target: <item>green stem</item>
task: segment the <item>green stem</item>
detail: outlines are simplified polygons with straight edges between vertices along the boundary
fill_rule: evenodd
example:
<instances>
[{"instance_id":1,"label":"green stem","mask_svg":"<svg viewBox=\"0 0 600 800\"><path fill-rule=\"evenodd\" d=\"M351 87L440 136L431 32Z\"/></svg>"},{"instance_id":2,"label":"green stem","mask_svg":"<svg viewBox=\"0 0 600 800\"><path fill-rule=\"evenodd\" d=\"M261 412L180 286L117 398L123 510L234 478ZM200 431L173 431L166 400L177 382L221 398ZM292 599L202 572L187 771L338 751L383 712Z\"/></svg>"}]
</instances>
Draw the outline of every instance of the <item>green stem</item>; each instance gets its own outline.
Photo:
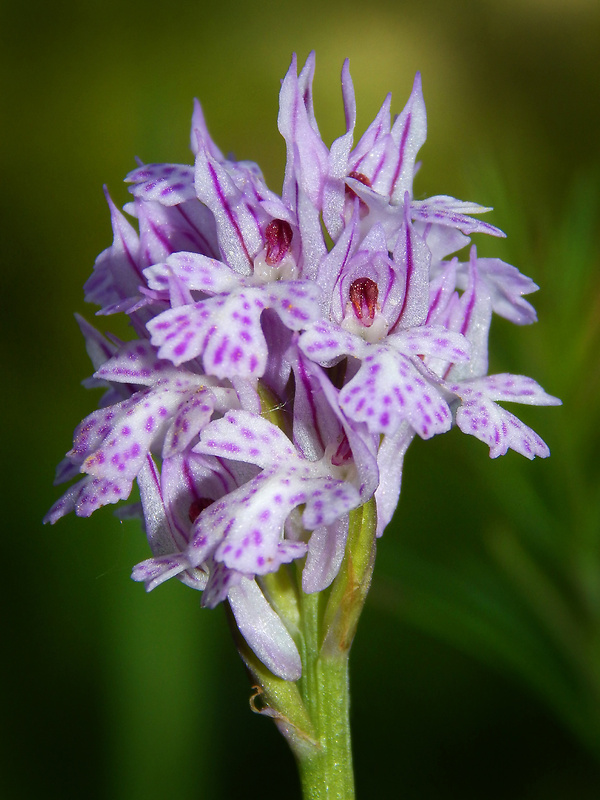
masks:
<instances>
[{"instance_id":1,"label":"green stem","mask_svg":"<svg viewBox=\"0 0 600 800\"><path fill-rule=\"evenodd\" d=\"M301 628L303 673L299 683L299 690L312 725L315 744L297 751L297 756L304 800L352 800L355 796L349 716L349 684L348 657L358 621L370 585L374 561L376 518L375 502L371 501L351 513L346 551L339 573L329 590L313 594L299 593Z\"/></svg>"},{"instance_id":2,"label":"green stem","mask_svg":"<svg viewBox=\"0 0 600 800\"><path fill-rule=\"evenodd\" d=\"M308 595L301 588L301 569L295 586L287 566L261 579L261 584L272 605L281 616L298 645L302 661L302 676L296 683L274 676L250 649L233 622L232 629L240 652L256 683L251 705L254 711L271 717L287 740L297 760L304 800L355 800L349 716L349 688L348 659L357 624L371 581L375 551L376 513L374 499L350 513L346 551L337 576L330 588Z\"/></svg>"},{"instance_id":3,"label":"green stem","mask_svg":"<svg viewBox=\"0 0 600 800\"><path fill-rule=\"evenodd\" d=\"M355 797L349 716L349 701L348 650L339 651L335 656L319 654L319 630L321 597L317 594L311 595L304 594L301 600L304 633L303 674L300 684L300 690L314 729L315 745L304 750L297 758L304 800L351 800Z\"/></svg>"}]
</instances>

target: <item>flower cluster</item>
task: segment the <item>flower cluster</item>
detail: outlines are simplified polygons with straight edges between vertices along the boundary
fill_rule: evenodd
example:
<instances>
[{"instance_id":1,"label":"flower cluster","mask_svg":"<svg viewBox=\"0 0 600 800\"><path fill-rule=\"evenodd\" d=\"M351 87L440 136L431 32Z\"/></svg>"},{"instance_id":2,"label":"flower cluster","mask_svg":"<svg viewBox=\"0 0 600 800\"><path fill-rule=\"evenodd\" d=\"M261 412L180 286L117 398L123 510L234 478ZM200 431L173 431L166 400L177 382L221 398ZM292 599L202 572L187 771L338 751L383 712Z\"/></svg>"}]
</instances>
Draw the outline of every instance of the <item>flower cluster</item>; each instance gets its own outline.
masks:
<instances>
[{"instance_id":1,"label":"flower cluster","mask_svg":"<svg viewBox=\"0 0 600 800\"><path fill-rule=\"evenodd\" d=\"M209 136L199 103L194 108L191 139L195 165L142 164L128 176L133 197L124 212L137 219L137 232L110 199L114 244L101 254L85 287L86 300L101 306L100 314L126 312L137 338L127 342L105 337L80 319L95 373L87 385L107 388L99 407L76 428L73 447L58 470L58 482L83 474L47 514L51 523L72 510L81 517L129 496L135 479L141 495L141 513L153 557L135 567L133 577L150 589L173 576L203 592L203 604L211 607L226 599L249 646L272 671L288 680L298 678L301 667L295 642L265 593L264 577L296 559L303 559L302 589L309 593L325 589L335 578L344 555L350 512L375 497L378 535L391 519L398 500L404 454L414 435L427 439L455 426L488 444L492 458L513 449L529 458L549 455L545 443L497 401L547 405L559 403L528 377L505 374L487 376L487 340L492 311L520 325L535 321L535 311L523 297L538 287L501 259L479 258L474 247L464 262L457 256L474 232L502 237L500 230L471 216L489 209L442 195L419 201L412 196L417 154L426 139L426 117L419 75L403 112L390 122L390 97L355 145L355 99L347 61L341 71L346 130L328 149L319 133L312 106L313 55L298 75L295 57L282 84L278 124L288 150L282 196L269 191L256 164L226 159Z\"/></svg>"}]
</instances>

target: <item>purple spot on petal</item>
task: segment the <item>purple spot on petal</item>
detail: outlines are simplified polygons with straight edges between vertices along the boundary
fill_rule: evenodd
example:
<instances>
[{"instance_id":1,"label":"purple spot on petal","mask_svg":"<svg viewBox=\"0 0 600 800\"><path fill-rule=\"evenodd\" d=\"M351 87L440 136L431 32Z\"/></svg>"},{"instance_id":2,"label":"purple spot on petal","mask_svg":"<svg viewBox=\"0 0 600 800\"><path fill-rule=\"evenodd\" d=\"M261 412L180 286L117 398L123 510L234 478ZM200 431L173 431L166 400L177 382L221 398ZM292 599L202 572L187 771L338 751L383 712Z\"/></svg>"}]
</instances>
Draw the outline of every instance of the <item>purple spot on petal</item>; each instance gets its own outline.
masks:
<instances>
[{"instance_id":1,"label":"purple spot on petal","mask_svg":"<svg viewBox=\"0 0 600 800\"><path fill-rule=\"evenodd\" d=\"M178 357L179 357L184 355L187 349L187 342L183 341L182 340L174 349L174 355Z\"/></svg>"}]
</instances>

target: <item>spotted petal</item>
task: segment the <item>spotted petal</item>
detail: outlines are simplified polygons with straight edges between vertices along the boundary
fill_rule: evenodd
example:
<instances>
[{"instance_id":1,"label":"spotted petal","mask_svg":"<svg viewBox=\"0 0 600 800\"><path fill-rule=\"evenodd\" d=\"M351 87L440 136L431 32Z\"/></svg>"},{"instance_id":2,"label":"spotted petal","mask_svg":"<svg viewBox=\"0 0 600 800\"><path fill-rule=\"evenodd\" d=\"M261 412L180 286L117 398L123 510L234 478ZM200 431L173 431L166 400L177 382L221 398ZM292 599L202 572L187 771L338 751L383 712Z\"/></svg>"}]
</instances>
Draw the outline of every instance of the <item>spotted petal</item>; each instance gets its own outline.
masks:
<instances>
[{"instance_id":1,"label":"spotted petal","mask_svg":"<svg viewBox=\"0 0 600 800\"><path fill-rule=\"evenodd\" d=\"M156 351L148 341L135 340L120 347L117 353L103 364L95 373L95 377L111 382L150 386L158 381L167 377L174 378L177 373L170 361L158 359Z\"/></svg>"},{"instance_id":2,"label":"spotted petal","mask_svg":"<svg viewBox=\"0 0 600 800\"><path fill-rule=\"evenodd\" d=\"M303 458L281 431L266 420L244 411L232 411L223 419L210 423L195 451L256 463L266 468L262 473L204 511L196 522L196 531L190 551L190 561L198 563L210 555L230 568L248 574L264 574L277 568L279 564L306 553L306 544L282 539L284 523L295 507L303 505L302 523L308 530L330 524L361 503L360 497L355 487L333 477L331 465L327 466L325 462L311 462Z\"/></svg>"},{"instance_id":3,"label":"spotted petal","mask_svg":"<svg viewBox=\"0 0 600 800\"><path fill-rule=\"evenodd\" d=\"M215 404L215 398L213 392L206 388L200 388L180 404L166 432L162 455L165 460L189 447L202 429L207 425L211 418Z\"/></svg>"},{"instance_id":4,"label":"spotted petal","mask_svg":"<svg viewBox=\"0 0 600 800\"><path fill-rule=\"evenodd\" d=\"M258 378L264 373L267 361L267 346L260 322L262 310L272 307L287 327L293 330L302 329L317 316L317 286L301 281L284 281L262 287L243 290L224 296L209 298L194 304L167 310L148 323L152 343L159 348L158 354L177 365L201 355L207 373L222 378Z\"/></svg>"},{"instance_id":5,"label":"spotted petal","mask_svg":"<svg viewBox=\"0 0 600 800\"><path fill-rule=\"evenodd\" d=\"M99 447L95 448L84 460L81 469L87 473L112 480L133 479L137 474L153 441L160 437L169 419L186 397L168 385L145 392L139 392L128 401L112 409L115 413L110 422L110 430ZM81 436L75 446L81 447ZM98 434L104 431L104 427L96 430Z\"/></svg>"},{"instance_id":6,"label":"spotted petal","mask_svg":"<svg viewBox=\"0 0 600 800\"><path fill-rule=\"evenodd\" d=\"M167 206L172 206L186 201L196 197L194 185L194 170L193 166L174 164L148 164L137 168L128 174L125 180L133 185L130 190L134 196L147 201L155 201Z\"/></svg>"},{"instance_id":7,"label":"spotted petal","mask_svg":"<svg viewBox=\"0 0 600 800\"><path fill-rule=\"evenodd\" d=\"M169 279L172 274L189 289L200 291L210 295L218 294L230 291L242 283L239 275L223 262L198 254L190 252L179 252L171 255L165 262L151 266L144 271L149 287L155 290L166 290L169 286Z\"/></svg>"},{"instance_id":8,"label":"spotted petal","mask_svg":"<svg viewBox=\"0 0 600 800\"><path fill-rule=\"evenodd\" d=\"M90 476L86 476L72 486L53 506L45 517L44 522L54 523L60 518L73 511L79 516L88 517L99 508L105 505L115 503L129 496L131 489L131 481L127 479L119 479L113 480Z\"/></svg>"},{"instance_id":9,"label":"spotted petal","mask_svg":"<svg viewBox=\"0 0 600 800\"><path fill-rule=\"evenodd\" d=\"M387 344L392 346L400 352L406 355L428 355L434 358L454 362L463 362L469 360L470 350L469 342L463 335L440 326L424 325L391 335L387 339Z\"/></svg>"},{"instance_id":10,"label":"spotted petal","mask_svg":"<svg viewBox=\"0 0 600 800\"><path fill-rule=\"evenodd\" d=\"M152 344L159 348L158 355L178 365L202 355L207 373L223 378L233 376L250 377L259 376L264 372L267 355L266 344L260 328L260 316L264 307L263 302L256 303L251 295L241 292L235 295L212 298L193 304L167 310L148 323Z\"/></svg>"},{"instance_id":11,"label":"spotted petal","mask_svg":"<svg viewBox=\"0 0 600 800\"><path fill-rule=\"evenodd\" d=\"M340 395L340 404L345 412L351 419L366 423L371 433L394 434L403 420L408 421L421 437L425 439L451 429L451 416L447 403L432 383L426 380L411 359L389 346L378 346L365 358L356 376L345 386Z\"/></svg>"},{"instance_id":12,"label":"spotted petal","mask_svg":"<svg viewBox=\"0 0 600 800\"><path fill-rule=\"evenodd\" d=\"M247 575L264 574L276 570L280 564L305 554L306 546L301 542L297 543L296 551L293 555L283 540L283 525L288 515L295 506L289 499L294 494L284 485L280 492L275 470L261 473L246 484L214 503L199 515L194 526L194 535L188 550L189 564L199 564L213 557L228 568Z\"/></svg>"},{"instance_id":13,"label":"spotted petal","mask_svg":"<svg viewBox=\"0 0 600 800\"><path fill-rule=\"evenodd\" d=\"M503 409L480 393L472 394L463 390L462 395L463 401L456 413L456 421L458 426L463 432L474 436L490 446L490 457L495 458L506 453L510 448L532 460L536 455L546 458L549 454L549 448L538 435L511 413Z\"/></svg>"},{"instance_id":14,"label":"spotted petal","mask_svg":"<svg viewBox=\"0 0 600 800\"><path fill-rule=\"evenodd\" d=\"M484 377L475 381L449 385L450 390L460 397L462 401L456 412L456 421L459 428L465 433L475 436L489 445L491 458L504 454L510 448L532 460L535 456L546 457L550 454L548 447L536 433L512 414L496 404L495 400L513 401L539 405L556 405L561 403L558 399L545 393L537 383L530 378L503 374Z\"/></svg>"},{"instance_id":15,"label":"spotted petal","mask_svg":"<svg viewBox=\"0 0 600 800\"><path fill-rule=\"evenodd\" d=\"M292 443L281 430L263 417L241 410L228 412L222 419L216 420L205 430L200 443L194 451L251 463L264 468L269 468L286 461L299 465L301 459Z\"/></svg>"},{"instance_id":16,"label":"spotted petal","mask_svg":"<svg viewBox=\"0 0 600 800\"><path fill-rule=\"evenodd\" d=\"M310 359L323 366L329 366L344 355L350 355L360 358L368 351L367 346L361 337L342 328L338 325L327 321L320 321L315 323L302 333L299 340L299 345L303 353Z\"/></svg>"},{"instance_id":17,"label":"spotted petal","mask_svg":"<svg viewBox=\"0 0 600 800\"><path fill-rule=\"evenodd\" d=\"M306 526L311 529L321 524L329 524L342 513L357 504L358 494L354 488L334 478L331 466L321 461L312 462L305 459L282 431L266 419L243 410L229 411L222 419L214 421L204 430L200 443L193 449L198 452L255 464L265 469L262 479L271 474L282 483L282 496L273 500L275 508L285 502L288 491L292 491L291 505L306 504L302 518ZM328 505L324 504L322 497L324 493L329 495Z\"/></svg>"}]
</instances>

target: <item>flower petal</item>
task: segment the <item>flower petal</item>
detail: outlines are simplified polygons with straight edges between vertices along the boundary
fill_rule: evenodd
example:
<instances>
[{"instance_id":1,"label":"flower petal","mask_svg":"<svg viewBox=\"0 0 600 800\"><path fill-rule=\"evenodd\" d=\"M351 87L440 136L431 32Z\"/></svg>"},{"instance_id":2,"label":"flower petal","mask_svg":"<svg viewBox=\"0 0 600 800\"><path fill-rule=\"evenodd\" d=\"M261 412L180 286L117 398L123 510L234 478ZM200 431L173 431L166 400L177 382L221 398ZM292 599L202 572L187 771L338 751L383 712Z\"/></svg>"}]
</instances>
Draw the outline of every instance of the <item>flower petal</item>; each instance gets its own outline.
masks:
<instances>
[{"instance_id":1,"label":"flower petal","mask_svg":"<svg viewBox=\"0 0 600 800\"><path fill-rule=\"evenodd\" d=\"M282 83L280 94L280 108L278 118L278 127L287 144L287 159L284 183L283 200L291 203L296 192L294 186L297 181L315 206L320 205L323 182L327 169L328 151L318 132L312 109L312 78L314 70L314 54L310 55L300 76L297 76L297 63L295 53L290 67Z\"/></svg>"},{"instance_id":2,"label":"flower petal","mask_svg":"<svg viewBox=\"0 0 600 800\"><path fill-rule=\"evenodd\" d=\"M520 325L534 323L537 319L536 311L530 303L523 299L522 295L537 291L538 287L532 280L519 272L516 268L497 258L477 258L476 267L478 274L489 290L491 297L493 311L512 322ZM458 277L458 285L464 289L467 282L469 264L459 264Z\"/></svg>"},{"instance_id":3,"label":"flower petal","mask_svg":"<svg viewBox=\"0 0 600 800\"><path fill-rule=\"evenodd\" d=\"M94 265L93 273L84 285L85 300L104 307L136 294L139 284L143 282L140 259L141 252L139 236L121 212L117 209L105 188L105 194L110 209L113 234L113 244L99 255Z\"/></svg>"},{"instance_id":4,"label":"flower petal","mask_svg":"<svg viewBox=\"0 0 600 800\"><path fill-rule=\"evenodd\" d=\"M131 480L125 479L109 480L109 479L90 476L86 476L68 490L52 507L44 518L44 522L54 523L60 518L73 511L79 516L88 517L99 508L105 505L115 503L128 497L131 491Z\"/></svg>"},{"instance_id":5,"label":"flower petal","mask_svg":"<svg viewBox=\"0 0 600 800\"><path fill-rule=\"evenodd\" d=\"M502 408L479 392L473 394L466 392L463 386L461 394L463 400L456 413L456 423L463 432L474 436L490 446L490 458L495 458L506 453L510 448L532 460L535 456L546 457L550 454L548 447L536 433L513 415Z\"/></svg>"},{"instance_id":6,"label":"flower petal","mask_svg":"<svg viewBox=\"0 0 600 800\"><path fill-rule=\"evenodd\" d=\"M328 321L319 321L310 326L301 335L299 341L299 347L308 358L323 366L329 366L336 360L345 355L350 355L360 358L368 351L364 341L359 336L344 329Z\"/></svg>"},{"instance_id":7,"label":"flower petal","mask_svg":"<svg viewBox=\"0 0 600 800\"><path fill-rule=\"evenodd\" d=\"M315 529L312 534L308 544L308 553L305 566L302 573L302 588L305 593L310 593L322 591L329 586L337 574L343 560L348 533L348 523L349 519L347 514L328 526L322 526Z\"/></svg>"},{"instance_id":8,"label":"flower petal","mask_svg":"<svg viewBox=\"0 0 600 800\"><path fill-rule=\"evenodd\" d=\"M502 373L486 376L469 382L469 386L475 390L480 389L491 399L495 401L511 401L531 405L561 405L562 401L557 398L546 393L534 379L526 376Z\"/></svg>"},{"instance_id":9,"label":"flower petal","mask_svg":"<svg viewBox=\"0 0 600 800\"><path fill-rule=\"evenodd\" d=\"M151 289L158 290L168 289L169 277L173 275L191 290L201 291L210 295L219 294L230 291L240 285L240 276L227 265L222 262L197 253L185 252L174 253L163 263L154 265L144 270L144 274Z\"/></svg>"},{"instance_id":10,"label":"flower petal","mask_svg":"<svg viewBox=\"0 0 600 800\"><path fill-rule=\"evenodd\" d=\"M228 458L254 464L266 469L285 463L296 465L302 462L292 442L280 429L263 417L241 410L228 412L223 418L212 422L204 430L199 444L195 448L195 452Z\"/></svg>"},{"instance_id":11,"label":"flower petal","mask_svg":"<svg viewBox=\"0 0 600 800\"><path fill-rule=\"evenodd\" d=\"M216 222L219 245L224 259L232 269L242 275L251 273L254 258L264 245L263 237L256 215L266 218L266 214L260 214L261 208L251 208L225 167L214 159L207 151L205 147L201 146L196 157L195 174L195 185L197 196L212 212Z\"/></svg>"},{"instance_id":12,"label":"flower petal","mask_svg":"<svg viewBox=\"0 0 600 800\"><path fill-rule=\"evenodd\" d=\"M171 423L166 431L162 454L163 459L168 459L177 453L182 452L190 446L199 433L210 421L215 405L215 396L209 388L200 388L179 405Z\"/></svg>"},{"instance_id":13,"label":"flower petal","mask_svg":"<svg viewBox=\"0 0 600 800\"><path fill-rule=\"evenodd\" d=\"M285 680L294 681L300 678L302 670L300 655L294 642L280 618L273 609L254 580L243 578L238 585L229 590L228 599L239 629L250 647L261 661L274 674Z\"/></svg>"},{"instance_id":14,"label":"flower petal","mask_svg":"<svg viewBox=\"0 0 600 800\"><path fill-rule=\"evenodd\" d=\"M305 281L283 281L259 287L241 290L226 295L206 299L193 304L167 310L149 322L147 326L160 357L168 359L177 365L201 355L206 372L219 378L259 378L264 372L267 360L267 346L260 322L262 311L271 306L287 327L293 330L301 330L317 316L317 287Z\"/></svg>"},{"instance_id":15,"label":"flower petal","mask_svg":"<svg viewBox=\"0 0 600 800\"><path fill-rule=\"evenodd\" d=\"M374 349L364 360L356 376L345 386L340 395L340 403L347 416L359 422L365 422L371 433L395 434L403 420L408 421L421 437L425 439L450 429L452 420L448 405L436 388L426 380L410 359L390 347L381 346Z\"/></svg>"},{"instance_id":16,"label":"flower petal","mask_svg":"<svg viewBox=\"0 0 600 800\"><path fill-rule=\"evenodd\" d=\"M407 422L403 422L394 434L384 437L378 452L377 461L379 467L380 481L375 492L375 498L377 510L377 528L376 533L378 537L382 535L384 530L391 520L397 507L400 494L404 456L415 435L415 431Z\"/></svg>"},{"instance_id":17,"label":"flower petal","mask_svg":"<svg viewBox=\"0 0 600 800\"><path fill-rule=\"evenodd\" d=\"M147 201L154 201L166 206L176 205L196 197L194 185L194 170L193 166L174 164L146 164L134 170L128 174L125 180L132 184L130 191L137 198Z\"/></svg>"},{"instance_id":18,"label":"flower petal","mask_svg":"<svg viewBox=\"0 0 600 800\"><path fill-rule=\"evenodd\" d=\"M158 381L168 377L173 378L177 373L172 364L166 360L159 359L155 350L149 342L136 340L122 345L116 354L100 366L94 377L108 381L127 384L151 386Z\"/></svg>"},{"instance_id":19,"label":"flower petal","mask_svg":"<svg viewBox=\"0 0 600 800\"><path fill-rule=\"evenodd\" d=\"M267 359L267 347L260 324L260 315L266 306L261 298L255 294L255 290L211 298L196 303L167 310L150 321L147 326L150 333L152 344L159 348L158 355L178 365L202 355L206 372L219 378L236 377L258 377L263 374Z\"/></svg>"},{"instance_id":20,"label":"flower petal","mask_svg":"<svg viewBox=\"0 0 600 800\"><path fill-rule=\"evenodd\" d=\"M462 201L446 196L435 196L422 201L411 201L411 214L413 219L428 223L434 223L444 226L452 226L467 235L475 233L484 233L502 238L506 236L500 229L490 224L475 219L465 214L487 212L491 209L467 202Z\"/></svg>"},{"instance_id":21,"label":"flower petal","mask_svg":"<svg viewBox=\"0 0 600 800\"><path fill-rule=\"evenodd\" d=\"M423 324L427 317L429 298L429 285L431 254L423 239L417 234L412 225L409 216L409 198L407 193L404 199L404 221L400 230L394 252L394 261L403 267L405 278L405 291L402 305L396 315L393 325L397 323L399 328L407 328Z\"/></svg>"},{"instance_id":22,"label":"flower petal","mask_svg":"<svg viewBox=\"0 0 600 800\"><path fill-rule=\"evenodd\" d=\"M390 135L397 148L394 154L393 169L389 186L386 192L390 197L392 203L397 204L403 201L406 192L412 193L412 184L415 171L416 155L426 140L427 126L426 113L422 90L420 73L417 72L410 97L405 107L393 124ZM388 165L386 172L391 171Z\"/></svg>"}]
</instances>

